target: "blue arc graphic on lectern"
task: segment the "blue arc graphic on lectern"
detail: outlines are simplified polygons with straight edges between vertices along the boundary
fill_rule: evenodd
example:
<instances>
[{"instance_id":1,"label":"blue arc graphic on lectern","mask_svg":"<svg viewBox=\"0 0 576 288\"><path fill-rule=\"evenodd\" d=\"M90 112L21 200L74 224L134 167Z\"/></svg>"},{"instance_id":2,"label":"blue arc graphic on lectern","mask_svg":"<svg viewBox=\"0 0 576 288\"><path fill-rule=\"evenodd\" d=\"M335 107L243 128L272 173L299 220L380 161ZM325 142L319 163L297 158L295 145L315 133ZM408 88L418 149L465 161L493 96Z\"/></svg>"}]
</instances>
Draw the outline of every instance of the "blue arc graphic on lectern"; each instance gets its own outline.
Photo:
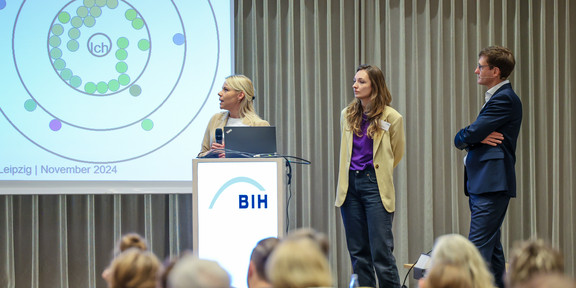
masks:
<instances>
[{"instance_id":1,"label":"blue arc graphic on lectern","mask_svg":"<svg viewBox=\"0 0 576 288\"><path fill-rule=\"evenodd\" d=\"M260 191L264 191L265 190L263 186L259 183L256 181L248 177L237 177L228 181L224 184L222 186L217 192L211 202L209 209L212 209L215 203L220 196L223 192L225 190L230 186L237 183L247 183L252 185L259 189Z\"/></svg>"}]
</instances>

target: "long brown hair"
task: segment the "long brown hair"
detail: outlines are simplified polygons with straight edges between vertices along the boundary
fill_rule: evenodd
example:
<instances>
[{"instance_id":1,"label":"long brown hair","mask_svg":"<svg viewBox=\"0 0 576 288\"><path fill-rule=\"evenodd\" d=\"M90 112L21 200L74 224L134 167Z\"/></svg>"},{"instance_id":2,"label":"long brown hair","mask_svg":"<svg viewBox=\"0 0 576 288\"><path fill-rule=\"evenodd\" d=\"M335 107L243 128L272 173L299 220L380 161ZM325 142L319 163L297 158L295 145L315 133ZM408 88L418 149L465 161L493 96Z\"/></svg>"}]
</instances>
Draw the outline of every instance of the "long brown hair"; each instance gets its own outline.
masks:
<instances>
[{"instance_id":1,"label":"long brown hair","mask_svg":"<svg viewBox=\"0 0 576 288\"><path fill-rule=\"evenodd\" d=\"M372 92L371 90L370 103L366 106L365 112L359 99L355 99L347 106L346 117L349 129L358 136L362 136L361 126L362 120L362 114L366 115L370 124L367 130L368 137L373 139L376 134L380 131L379 121L386 107L390 105L392 97L387 87L383 73L377 66L371 65L360 65L356 71L365 70L370 80Z\"/></svg>"}]
</instances>

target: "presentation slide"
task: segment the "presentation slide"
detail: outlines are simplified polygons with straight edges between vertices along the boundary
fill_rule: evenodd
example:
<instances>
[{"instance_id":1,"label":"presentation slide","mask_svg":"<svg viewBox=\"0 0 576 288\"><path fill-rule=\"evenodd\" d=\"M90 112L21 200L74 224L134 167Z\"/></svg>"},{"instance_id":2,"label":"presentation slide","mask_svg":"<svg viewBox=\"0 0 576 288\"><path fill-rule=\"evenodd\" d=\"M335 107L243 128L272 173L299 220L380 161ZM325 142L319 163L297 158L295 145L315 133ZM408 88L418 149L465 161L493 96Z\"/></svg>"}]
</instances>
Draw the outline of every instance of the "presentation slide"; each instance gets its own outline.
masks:
<instances>
[{"instance_id":1,"label":"presentation slide","mask_svg":"<svg viewBox=\"0 0 576 288\"><path fill-rule=\"evenodd\" d=\"M42 0L0 0L0 180L41 181L192 181L192 160L200 152L202 139L210 117L219 110L218 94L225 78L233 72L232 44L233 23L231 1L186 0L158 1L80 0L76 1Z\"/></svg>"}]
</instances>

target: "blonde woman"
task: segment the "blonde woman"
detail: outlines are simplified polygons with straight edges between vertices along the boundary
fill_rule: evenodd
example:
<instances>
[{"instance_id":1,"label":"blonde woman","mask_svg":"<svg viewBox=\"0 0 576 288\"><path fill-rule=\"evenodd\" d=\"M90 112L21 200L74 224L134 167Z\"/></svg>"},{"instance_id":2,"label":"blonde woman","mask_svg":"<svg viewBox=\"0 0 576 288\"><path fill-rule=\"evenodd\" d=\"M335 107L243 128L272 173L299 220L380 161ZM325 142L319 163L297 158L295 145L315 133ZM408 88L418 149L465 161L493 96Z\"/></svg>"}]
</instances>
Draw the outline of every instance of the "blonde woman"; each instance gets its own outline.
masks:
<instances>
[{"instance_id":1,"label":"blonde woman","mask_svg":"<svg viewBox=\"0 0 576 288\"><path fill-rule=\"evenodd\" d=\"M255 96L254 87L251 80L247 77L243 75L233 75L226 78L221 91L218 93L220 102L220 109L227 110L215 114L211 119L207 127L202 144L202 149L197 157L206 157L212 155L222 158L226 156L222 149L226 148L224 143L216 143L215 134L218 128L222 129L226 126L271 126L268 122L260 118L255 112L253 103Z\"/></svg>"},{"instance_id":2,"label":"blonde woman","mask_svg":"<svg viewBox=\"0 0 576 288\"><path fill-rule=\"evenodd\" d=\"M118 255L123 252L131 248L135 248L143 251L147 251L147 242L143 237L136 233L129 233L122 236L122 237L118 242L116 249L115 247L114 255ZM107 283L111 283L110 282L111 267L109 266L102 272L101 276Z\"/></svg>"},{"instance_id":3,"label":"blonde woman","mask_svg":"<svg viewBox=\"0 0 576 288\"><path fill-rule=\"evenodd\" d=\"M438 237L437 239L432 252L430 266L429 270L433 270L435 265L442 265L441 263L449 264L461 267L466 271L469 271L472 283L472 288L494 288L494 280L492 275L488 268L486 263L473 243L463 236L458 234L448 234Z\"/></svg>"},{"instance_id":4,"label":"blonde woman","mask_svg":"<svg viewBox=\"0 0 576 288\"><path fill-rule=\"evenodd\" d=\"M111 272L109 286L111 288L156 288L159 283L159 277L161 269L160 262L154 254L148 251L143 251L137 248L130 248L122 253L111 263Z\"/></svg>"}]
</instances>

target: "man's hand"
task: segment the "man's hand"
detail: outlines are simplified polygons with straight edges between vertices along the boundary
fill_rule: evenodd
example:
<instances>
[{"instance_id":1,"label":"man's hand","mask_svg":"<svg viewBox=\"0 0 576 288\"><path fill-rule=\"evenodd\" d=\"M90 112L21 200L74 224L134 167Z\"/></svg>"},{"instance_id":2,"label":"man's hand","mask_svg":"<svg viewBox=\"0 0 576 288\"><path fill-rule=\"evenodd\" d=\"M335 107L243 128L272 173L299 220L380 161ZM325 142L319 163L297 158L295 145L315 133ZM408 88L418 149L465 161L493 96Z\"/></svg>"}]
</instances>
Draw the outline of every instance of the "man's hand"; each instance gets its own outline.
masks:
<instances>
[{"instance_id":1,"label":"man's hand","mask_svg":"<svg viewBox=\"0 0 576 288\"><path fill-rule=\"evenodd\" d=\"M503 134L495 131L490 134L483 140L482 139L481 143L486 144L492 146L497 146L497 145L502 143L502 140L504 140Z\"/></svg>"}]
</instances>

